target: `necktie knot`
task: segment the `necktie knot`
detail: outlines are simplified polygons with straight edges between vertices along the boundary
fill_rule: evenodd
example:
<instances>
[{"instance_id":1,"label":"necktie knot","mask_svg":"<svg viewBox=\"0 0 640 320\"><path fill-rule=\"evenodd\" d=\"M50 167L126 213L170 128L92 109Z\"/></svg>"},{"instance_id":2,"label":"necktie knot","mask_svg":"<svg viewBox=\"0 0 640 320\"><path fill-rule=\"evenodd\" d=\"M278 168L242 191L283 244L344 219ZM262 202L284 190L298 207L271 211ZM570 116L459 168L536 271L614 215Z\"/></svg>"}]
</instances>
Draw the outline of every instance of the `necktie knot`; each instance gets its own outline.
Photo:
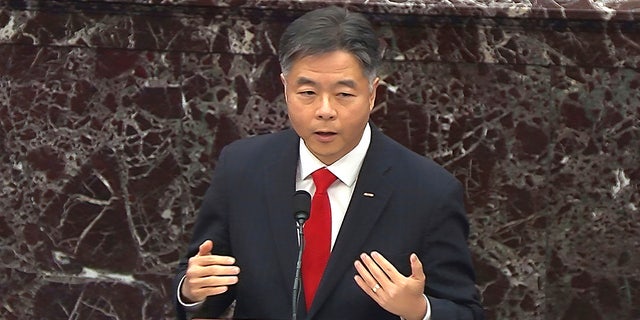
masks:
<instances>
[{"instance_id":1,"label":"necktie knot","mask_svg":"<svg viewBox=\"0 0 640 320\"><path fill-rule=\"evenodd\" d=\"M316 193L326 193L328 187L338 178L325 167L312 172L312 176L313 180L316 187Z\"/></svg>"}]
</instances>

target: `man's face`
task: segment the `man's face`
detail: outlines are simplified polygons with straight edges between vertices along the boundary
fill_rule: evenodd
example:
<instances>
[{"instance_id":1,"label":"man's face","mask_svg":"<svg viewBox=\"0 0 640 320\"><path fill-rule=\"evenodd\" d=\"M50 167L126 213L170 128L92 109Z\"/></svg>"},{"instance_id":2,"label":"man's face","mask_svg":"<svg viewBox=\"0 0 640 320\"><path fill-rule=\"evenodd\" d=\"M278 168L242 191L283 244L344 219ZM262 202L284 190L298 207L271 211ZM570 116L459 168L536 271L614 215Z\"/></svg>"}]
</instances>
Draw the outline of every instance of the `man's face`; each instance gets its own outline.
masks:
<instances>
[{"instance_id":1,"label":"man's face","mask_svg":"<svg viewBox=\"0 0 640 320\"><path fill-rule=\"evenodd\" d=\"M357 59L350 53L340 50L322 54L303 57L295 61L287 75L281 75L284 88L290 122L293 128L304 141L308 149L320 160L328 166L350 152L360 141L374 103L378 79L376 79L371 87Z\"/></svg>"}]
</instances>

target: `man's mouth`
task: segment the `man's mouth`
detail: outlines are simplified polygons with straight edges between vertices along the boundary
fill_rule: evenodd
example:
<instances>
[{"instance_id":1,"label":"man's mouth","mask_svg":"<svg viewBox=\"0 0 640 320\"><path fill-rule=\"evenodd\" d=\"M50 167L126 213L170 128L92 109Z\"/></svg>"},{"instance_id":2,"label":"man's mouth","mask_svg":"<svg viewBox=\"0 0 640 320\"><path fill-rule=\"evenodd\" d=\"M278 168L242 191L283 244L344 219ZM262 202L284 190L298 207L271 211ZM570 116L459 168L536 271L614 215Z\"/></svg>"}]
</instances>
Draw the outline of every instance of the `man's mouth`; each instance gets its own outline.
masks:
<instances>
[{"instance_id":1,"label":"man's mouth","mask_svg":"<svg viewBox=\"0 0 640 320\"><path fill-rule=\"evenodd\" d=\"M318 135L327 137L325 136L331 136L337 134L334 132L330 132L320 131L316 131L318 132L314 132Z\"/></svg>"}]
</instances>

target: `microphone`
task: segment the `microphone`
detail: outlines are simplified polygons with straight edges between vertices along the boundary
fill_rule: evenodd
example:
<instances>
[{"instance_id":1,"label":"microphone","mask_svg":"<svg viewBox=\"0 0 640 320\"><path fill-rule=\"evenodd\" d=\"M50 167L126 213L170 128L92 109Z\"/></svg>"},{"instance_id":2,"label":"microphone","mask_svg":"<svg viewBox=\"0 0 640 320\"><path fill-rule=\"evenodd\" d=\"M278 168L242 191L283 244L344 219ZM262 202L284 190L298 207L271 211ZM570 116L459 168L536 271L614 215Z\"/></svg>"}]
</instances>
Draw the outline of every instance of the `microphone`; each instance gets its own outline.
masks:
<instances>
[{"instance_id":1,"label":"microphone","mask_svg":"<svg viewBox=\"0 0 640 320\"><path fill-rule=\"evenodd\" d=\"M294 218L296 222L296 227L300 244L298 254L292 294L292 320L297 320L297 313L299 299L302 255L304 248L304 238L303 225L310 216L311 198L310 194L306 191L302 190L297 190L294 195L293 198Z\"/></svg>"},{"instance_id":2,"label":"microphone","mask_svg":"<svg viewBox=\"0 0 640 320\"><path fill-rule=\"evenodd\" d=\"M302 190L297 190L293 196L294 218L300 228L309 217L310 215L311 197L307 191Z\"/></svg>"}]
</instances>

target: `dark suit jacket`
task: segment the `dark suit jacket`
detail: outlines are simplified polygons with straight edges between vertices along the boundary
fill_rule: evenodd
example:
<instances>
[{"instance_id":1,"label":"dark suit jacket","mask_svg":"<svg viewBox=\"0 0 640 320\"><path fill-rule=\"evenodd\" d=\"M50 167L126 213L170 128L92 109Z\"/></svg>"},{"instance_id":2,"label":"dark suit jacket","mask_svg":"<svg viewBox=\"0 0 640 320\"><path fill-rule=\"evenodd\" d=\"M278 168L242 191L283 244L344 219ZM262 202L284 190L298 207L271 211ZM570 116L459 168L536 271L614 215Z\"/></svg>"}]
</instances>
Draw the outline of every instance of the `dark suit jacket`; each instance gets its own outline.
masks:
<instances>
[{"instance_id":1,"label":"dark suit jacket","mask_svg":"<svg viewBox=\"0 0 640 320\"><path fill-rule=\"evenodd\" d=\"M348 209L312 306L307 313L302 300L298 319L368 319L400 319L380 307L358 287L353 278L356 272L353 264L361 253L375 250L381 253L405 275L411 274L409 256L414 251L422 261L427 278L425 291L431 303L433 320L483 319L467 242L468 225L463 204L463 193L460 183L436 163L407 149L389 138L372 126L372 138ZM222 151L210 186L204 198L194 229L193 238L184 257L180 262L175 283L184 276L188 257L197 254L199 244L208 239L214 242L213 254L234 256L240 269L239 282L223 295L208 297L198 316L216 318L236 299L235 319L291 319L291 301L298 245L292 205L297 164L299 137L290 129L278 133L253 137L232 143ZM177 302L178 318L184 318L185 312ZM365 192L372 193L374 197L364 197Z\"/></svg>"}]
</instances>

